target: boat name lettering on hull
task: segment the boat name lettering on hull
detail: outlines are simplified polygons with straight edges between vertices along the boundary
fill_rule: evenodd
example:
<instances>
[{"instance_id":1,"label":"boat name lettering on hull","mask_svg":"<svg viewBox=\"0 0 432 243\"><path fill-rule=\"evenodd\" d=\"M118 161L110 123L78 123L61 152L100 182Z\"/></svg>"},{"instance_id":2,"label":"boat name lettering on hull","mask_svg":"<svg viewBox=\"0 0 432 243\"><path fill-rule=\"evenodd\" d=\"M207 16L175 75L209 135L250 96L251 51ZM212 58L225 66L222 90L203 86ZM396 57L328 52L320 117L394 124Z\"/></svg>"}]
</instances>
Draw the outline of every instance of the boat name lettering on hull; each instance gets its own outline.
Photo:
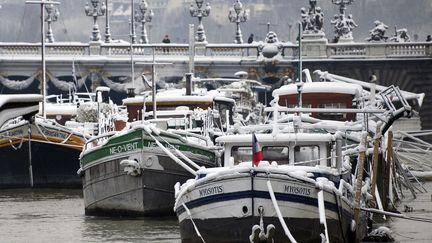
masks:
<instances>
[{"instance_id":1,"label":"boat name lettering on hull","mask_svg":"<svg viewBox=\"0 0 432 243\"><path fill-rule=\"evenodd\" d=\"M218 185L218 186L209 187L209 188L200 189L199 191L200 197L204 197L212 195L221 194L224 192L224 189L222 185Z\"/></svg>"},{"instance_id":2,"label":"boat name lettering on hull","mask_svg":"<svg viewBox=\"0 0 432 243\"><path fill-rule=\"evenodd\" d=\"M284 191L287 193L295 194L300 195L306 195L306 196L310 195L311 189L307 188L293 186L287 185L284 186Z\"/></svg>"},{"instance_id":3,"label":"boat name lettering on hull","mask_svg":"<svg viewBox=\"0 0 432 243\"><path fill-rule=\"evenodd\" d=\"M8 139L15 138L21 138L24 134L24 130L20 129L16 130L15 130L4 132L0 134L0 138L4 138Z\"/></svg>"},{"instance_id":4,"label":"boat name lettering on hull","mask_svg":"<svg viewBox=\"0 0 432 243\"><path fill-rule=\"evenodd\" d=\"M112 147L110 149L110 153L111 155L114 154L136 150L138 147L138 142L132 142L134 143L129 143Z\"/></svg>"},{"instance_id":5,"label":"boat name lettering on hull","mask_svg":"<svg viewBox=\"0 0 432 243\"><path fill-rule=\"evenodd\" d=\"M171 147L171 146L178 150L180 150L180 146L175 144L172 144L168 146L169 145L163 142L161 142L162 145L166 147ZM149 141L151 142L148 142L148 147L155 148L159 148L159 144L158 146L156 142Z\"/></svg>"},{"instance_id":6,"label":"boat name lettering on hull","mask_svg":"<svg viewBox=\"0 0 432 243\"><path fill-rule=\"evenodd\" d=\"M40 129L43 134L43 135L47 136L52 137L63 139L66 139L68 135L62 132L50 130L44 127L39 127L42 129Z\"/></svg>"}]
</instances>

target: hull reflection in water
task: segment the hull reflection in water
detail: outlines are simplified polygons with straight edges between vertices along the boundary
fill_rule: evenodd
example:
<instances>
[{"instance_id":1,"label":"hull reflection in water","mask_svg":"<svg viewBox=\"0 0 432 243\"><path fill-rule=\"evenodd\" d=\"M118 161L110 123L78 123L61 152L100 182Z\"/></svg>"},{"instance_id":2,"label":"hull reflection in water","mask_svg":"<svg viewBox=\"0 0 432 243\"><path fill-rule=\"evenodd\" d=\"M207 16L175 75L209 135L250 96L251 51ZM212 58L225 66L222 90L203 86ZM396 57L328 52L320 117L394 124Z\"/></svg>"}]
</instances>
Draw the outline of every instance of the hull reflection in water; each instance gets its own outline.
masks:
<instances>
[{"instance_id":1,"label":"hull reflection in water","mask_svg":"<svg viewBox=\"0 0 432 243\"><path fill-rule=\"evenodd\" d=\"M175 243L180 242L180 238L177 220L173 218L149 219L151 218L118 219L94 217L84 215L83 199L81 190L21 189L7 189L0 192L0 208L1 212L0 221L1 242L50 242L55 240L57 242L158 242Z\"/></svg>"}]
</instances>

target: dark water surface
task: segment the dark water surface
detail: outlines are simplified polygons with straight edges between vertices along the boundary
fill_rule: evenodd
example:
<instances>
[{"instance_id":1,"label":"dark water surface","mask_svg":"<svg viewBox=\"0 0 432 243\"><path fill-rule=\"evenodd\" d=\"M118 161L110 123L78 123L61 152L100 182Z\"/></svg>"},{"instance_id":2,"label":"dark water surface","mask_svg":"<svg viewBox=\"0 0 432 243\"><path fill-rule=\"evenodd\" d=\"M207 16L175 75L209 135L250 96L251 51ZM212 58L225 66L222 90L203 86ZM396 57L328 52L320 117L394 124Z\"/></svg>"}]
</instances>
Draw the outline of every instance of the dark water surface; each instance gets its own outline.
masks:
<instances>
[{"instance_id":1,"label":"dark water surface","mask_svg":"<svg viewBox=\"0 0 432 243\"><path fill-rule=\"evenodd\" d=\"M81 190L28 189L27 189L16 189L12 190L0 190L0 242L171 242L181 242L176 218L155 219L151 218L122 219L85 216L82 194ZM432 242L432 224L392 218L384 223L394 232L392 236L399 242ZM414 211L405 214L418 217L432 218L432 182L425 185L428 191L427 193L419 194L417 199L413 200L408 193L399 208L402 212L405 205L412 207Z\"/></svg>"},{"instance_id":2,"label":"dark water surface","mask_svg":"<svg viewBox=\"0 0 432 243\"><path fill-rule=\"evenodd\" d=\"M0 190L0 242L180 242L178 223L176 218L154 219L149 218L127 219L118 219L84 216L84 205L81 190L27 189L21 189L19 190Z\"/></svg>"}]
</instances>

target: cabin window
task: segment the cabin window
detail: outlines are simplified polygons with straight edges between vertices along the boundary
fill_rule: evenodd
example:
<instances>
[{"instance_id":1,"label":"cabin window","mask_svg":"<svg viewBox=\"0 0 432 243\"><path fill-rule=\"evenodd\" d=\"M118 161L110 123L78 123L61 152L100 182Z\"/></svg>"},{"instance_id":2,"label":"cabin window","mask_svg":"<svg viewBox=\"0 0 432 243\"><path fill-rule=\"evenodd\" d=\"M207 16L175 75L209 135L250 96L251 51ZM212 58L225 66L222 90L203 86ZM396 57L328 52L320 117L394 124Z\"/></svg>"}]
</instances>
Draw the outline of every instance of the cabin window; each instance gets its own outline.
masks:
<instances>
[{"instance_id":1,"label":"cabin window","mask_svg":"<svg viewBox=\"0 0 432 243\"><path fill-rule=\"evenodd\" d=\"M231 153L231 154L234 159L234 164L238 164L241 162L253 161L252 160L252 147L233 147Z\"/></svg>"},{"instance_id":2,"label":"cabin window","mask_svg":"<svg viewBox=\"0 0 432 243\"><path fill-rule=\"evenodd\" d=\"M289 148L284 146L266 146L262 148L263 154L263 160L271 162L276 161L279 165L284 164L289 164ZM234 159L234 163L237 164L241 162L252 161L253 154L252 153L252 148L250 147L233 147L231 153L231 154Z\"/></svg>"},{"instance_id":3,"label":"cabin window","mask_svg":"<svg viewBox=\"0 0 432 243\"><path fill-rule=\"evenodd\" d=\"M269 162L276 161L279 165L284 164L289 164L289 151L288 147L264 147L262 148L263 152L263 156L264 160L269 161Z\"/></svg>"},{"instance_id":4,"label":"cabin window","mask_svg":"<svg viewBox=\"0 0 432 243\"><path fill-rule=\"evenodd\" d=\"M346 113L333 112L331 113L319 113L317 117L317 118L321 119L338 120L346 120ZM319 108L330 109L343 109L347 108L347 105L344 103L331 103L329 104L321 104L320 103Z\"/></svg>"},{"instance_id":5,"label":"cabin window","mask_svg":"<svg viewBox=\"0 0 432 243\"><path fill-rule=\"evenodd\" d=\"M176 118L168 119L167 122L168 128L175 129L182 129L187 128L188 123L185 117L181 117L183 118Z\"/></svg>"},{"instance_id":6,"label":"cabin window","mask_svg":"<svg viewBox=\"0 0 432 243\"><path fill-rule=\"evenodd\" d=\"M309 166L314 166L319 165L319 147L315 145L309 145L307 146L295 146L294 149L294 153L295 163L296 165Z\"/></svg>"},{"instance_id":7,"label":"cabin window","mask_svg":"<svg viewBox=\"0 0 432 243\"><path fill-rule=\"evenodd\" d=\"M233 104L228 102L217 101L214 105L219 114L220 117L217 119L221 119L218 121L216 121L216 123L223 127L226 127L226 111L229 111L229 117L228 115L229 120L229 124L233 124L232 115L233 117L232 109Z\"/></svg>"}]
</instances>

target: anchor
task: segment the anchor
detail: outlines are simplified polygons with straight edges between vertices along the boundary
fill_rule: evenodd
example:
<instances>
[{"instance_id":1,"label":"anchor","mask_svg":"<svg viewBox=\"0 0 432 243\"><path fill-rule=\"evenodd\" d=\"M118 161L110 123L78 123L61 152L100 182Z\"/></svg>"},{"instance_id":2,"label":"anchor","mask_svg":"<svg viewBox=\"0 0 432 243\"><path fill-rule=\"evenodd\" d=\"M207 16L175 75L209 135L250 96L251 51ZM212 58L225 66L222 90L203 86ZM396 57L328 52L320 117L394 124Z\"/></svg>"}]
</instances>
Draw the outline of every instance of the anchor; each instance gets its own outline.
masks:
<instances>
[{"instance_id":1,"label":"anchor","mask_svg":"<svg viewBox=\"0 0 432 243\"><path fill-rule=\"evenodd\" d=\"M254 225L252 228L252 233L249 237L251 243L274 243L275 226L272 224L267 225L266 231L264 231L264 221L263 223L264 207L259 205L258 212L260 216L260 225Z\"/></svg>"}]
</instances>

